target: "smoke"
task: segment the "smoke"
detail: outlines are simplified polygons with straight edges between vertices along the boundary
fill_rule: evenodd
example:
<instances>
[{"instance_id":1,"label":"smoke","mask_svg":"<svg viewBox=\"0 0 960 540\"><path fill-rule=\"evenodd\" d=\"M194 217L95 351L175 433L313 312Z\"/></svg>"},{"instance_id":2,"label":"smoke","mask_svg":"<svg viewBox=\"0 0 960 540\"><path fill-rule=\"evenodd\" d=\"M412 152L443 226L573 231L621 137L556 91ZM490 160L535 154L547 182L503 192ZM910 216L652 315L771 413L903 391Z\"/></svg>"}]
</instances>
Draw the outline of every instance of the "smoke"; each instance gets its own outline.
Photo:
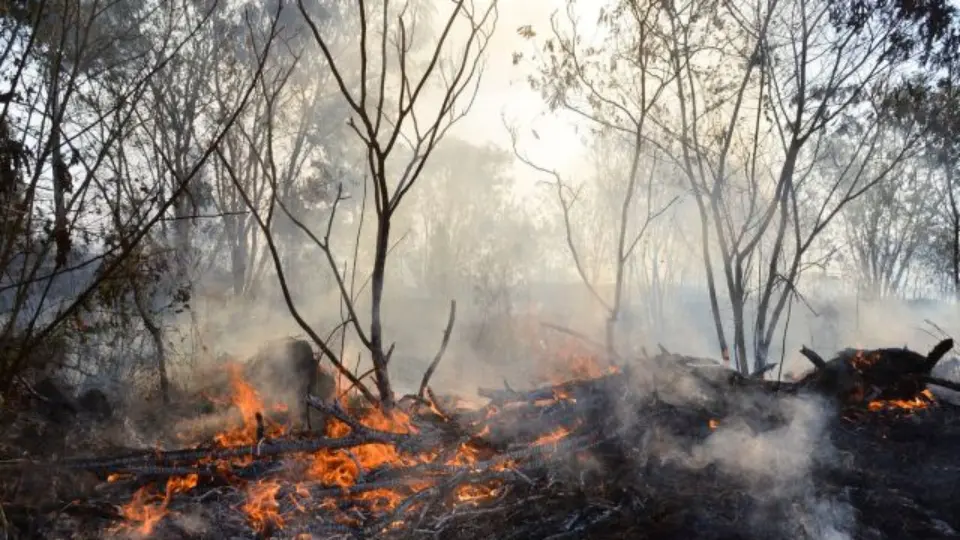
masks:
<instances>
[{"instance_id":1,"label":"smoke","mask_svg":"<svg viewBox=\"0 0 960 540\"><path fill-rule=\"evenodd\" d=\"M826 402L814 397L783 397L729 390L737 393L726 397L731 408L726 416L717 419L709 436L698 442L683 430L697 430L695 425L684 425L680 432L658 427L647 432L635 456L640 463L651 463L655 472L659 466L663 475L676 475L675 468L697 472L702 480L719 473L720 480L704 481L704 498L717 497L717 490L735 492L750 499L744 525L761 536L815 539L849 539L856 525L855 510L842 494L828 492L817 480L825 471L850 466L830 441L829 425L837 413ZM717 389L710 391L692 377L681 377L660 386L666 390L658 395L684 410L690 408L717 406ZM624 422L636 422L637 405L633 404L619 413ZM663 379L658 369L648 375L650 379Z\"/></svg>"}]
</instances>

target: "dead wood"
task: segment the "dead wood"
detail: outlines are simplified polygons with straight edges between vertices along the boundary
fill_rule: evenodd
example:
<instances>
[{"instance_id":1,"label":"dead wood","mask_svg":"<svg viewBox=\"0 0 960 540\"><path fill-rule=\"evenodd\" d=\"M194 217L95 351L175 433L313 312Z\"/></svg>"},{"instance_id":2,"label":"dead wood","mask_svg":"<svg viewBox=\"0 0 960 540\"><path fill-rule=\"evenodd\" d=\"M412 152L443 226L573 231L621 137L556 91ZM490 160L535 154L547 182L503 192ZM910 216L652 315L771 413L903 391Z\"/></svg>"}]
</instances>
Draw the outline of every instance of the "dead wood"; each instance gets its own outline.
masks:
<instances>
[{"instance_id":1,"label":"dead wood","mask_svg":"<svg viewBox=\"0 0 960 540\"><path fill-rule=\"evenodd\" d=\"M940 378L931 376L924 376L922 380L928 384L939 386L947 389L960 392L960 383L955 382Z\"/></svg>"},{"instance_id":2,"label":"dead wood","mask_svg":"<svg viewBox=\"0 0 960 540\"><path fill-rule=\"evenodd\" d=\"M877 393L908 388L902 383L933 357L899 349L843 352L802 384L782 384L739 374L711 360L662 354L597 378L563 382L538 388L483 390L492 403L477 410L458 410L439 401L427 385L424 398L409 395L408 421L394 433L365 427L362 410L349 410L311 395L305 399L309 406L348 426L350 434L338 439L305 434L303 440L264 440L258 445L141 452L117 458L62 461L76 468L126 475L101 497L115 497L143 485L195 474L202 478L190 491L177 494L171 505L196 503L211 507L222 528L209 533L221 537L249 537L243 504L262 496L257 487L276 486L266 499L275 505L276 521L258 522L258 535L294 537L300 534L352 537L407 538L657 538L694 537L763 539L797 537L797 516L815 512L808 489L794 491L780 484L808 481L854 498L859 508L877 508L878 499L888 506L874 512L910 521L910 530L930 539L934 520L960 527L949 511L960 505L946 502L928 517L907 517L904 496L867 474L845 469L848 460L862 460L864 471L884 470L884 477L930 462L935 479L945 474L942 456L955 454L952 444L936 450L930 434L951 433L953 443L960 444L960 417L942 416L937 430L922 422L951 413L930 403L930 414L904 423L908 435L888 431L901 413L855 409L865 415L827 423L825 436L843 446L843 462L813 449L811 469L798 479L779 480L776 472L757 480L719 461L699 462L715 433L730 429L718 442L735 437L774 439L792 420L782 407L784 394L802 390L831 396L844 386L828 376L847 373L856 384L875 384ZM335 456L342 464L346 454L357 468L346 486L322 476L305 477L306 469ZM863 438L870 421L887 431L868 442L878 447L916 441L910 453L871 453ZM364 466L363 453L371 443L390 447L399 457ZM767 518L744 529L743 518L760 507ZM171 520L163 520L171 536L183 535ZM303 454L295 460L274 459L289 453ZM877 530L904 531L882 522ZM236 464L224 461L235 457L252 457ZM960 481L959 463L950 482ZM927 480L926 493L940 489Z\"/></svg>"},{"instance_id":3,"label":"dead wood","mask_svg":"<svg viewBox=\"0 0 960 540\"><path fill-rule=\"evenodd\" d=\"M855 349L846 349L828 362L824 362L818 354L805 347L800 352L819 367L798 382L800 387L834 397L847 404L860 404L875 400L912 399L924 389L933 368L946 353L953 348L953 339L942 340L927 356L905 348L886 348L869 350Z\"/></svg>"},{"instance_id":4,"label":"dead wood","mask_svg":"<svg viewBox=\"0 0 960 540\"><path fill-rule=\"evenodd\" d=\"M456 313L456 301L451 299L449 314L447 324L444 331L440 347L436 355L424 374L417 395L421 398L423 398L431 377L439 364L445 352L454 326Z\"/></svg>"},{"instance_id":5,"label":"dead wood","mask_svg":"<svg viewBox=\"0 0 960 540\"><path fill-rule=\"evenodd\" d=\"M824 369L827 365L821 356L814 351L808 348L804 344L801 348L800 352L802 355L813 363L816 369Z\"/></svg>"},{"instance_id":6,"label":"dead wood","mask_svg":"<svg viewBox=\"0 0 960 540\"><path fill-rule=\"evenodd\" d=\"M368 430L363 434L336 438L320 437L307 440L267 441L257 444L218 448L216 447L182 450L149 452L113 458L65 460L57 464L64 467L105 473L129 470L139 466L186 463L204 460L222 460L241 457L263 458L295 453L314 452L323 449L345 449L367 444L410 444L415 442L408 436Z\"/></svg>"}]
</instances>

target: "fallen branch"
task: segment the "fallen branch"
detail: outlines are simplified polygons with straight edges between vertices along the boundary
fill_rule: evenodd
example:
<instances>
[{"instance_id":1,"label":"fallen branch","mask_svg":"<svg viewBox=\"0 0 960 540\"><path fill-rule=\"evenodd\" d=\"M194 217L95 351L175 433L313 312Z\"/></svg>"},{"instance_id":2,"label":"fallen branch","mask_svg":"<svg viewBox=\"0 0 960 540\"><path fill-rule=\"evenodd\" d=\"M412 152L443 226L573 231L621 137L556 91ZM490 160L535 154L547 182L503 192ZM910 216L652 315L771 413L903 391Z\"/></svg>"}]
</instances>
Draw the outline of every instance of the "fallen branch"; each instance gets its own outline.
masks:
<instances>
[{"instance_id":1,"label":"fallen branch","mask_svg":"<svg viewBox=\"0 0 960 540\"><path fill-rule=\"evenodd\" d=\"M282 441L230 447L150 452L112 458L98 459L75 459L52 463L51 465L71 469L107 473L150 465L180 465L208 459L227 459L241 457L263 458L287 454L315 452L324 449L332 450L349 448L366 444L392 444L400 446L408 446L416 440L409 435L383 432L366 428L362 434L354 434L339 438L324 437L300 441Z\"/></svg>"},{"instance_id":2,"label":"fallen branch","mask_svg":"<svg viewBox=\"0 0 960 540\"><path fill-rule=\"evenodd\" d=\"M931 376L926 376L922 378L925 383L934 385L942 387L951 390L960 392L960 383L955 382L940 378Z\"/></svg>"},{"instance_id":3,"label":"fallen branch","mask_svg":"<svg viewBox=\"0 0 960 540\"><path fill-rule=\"evenodd\" d=\"M953 349L954 345L954 340L949 338L943 340L939 343L928 353L925 368L928 372L933 369L936 365L947 353Z\"/></svg>"}]
</instances>

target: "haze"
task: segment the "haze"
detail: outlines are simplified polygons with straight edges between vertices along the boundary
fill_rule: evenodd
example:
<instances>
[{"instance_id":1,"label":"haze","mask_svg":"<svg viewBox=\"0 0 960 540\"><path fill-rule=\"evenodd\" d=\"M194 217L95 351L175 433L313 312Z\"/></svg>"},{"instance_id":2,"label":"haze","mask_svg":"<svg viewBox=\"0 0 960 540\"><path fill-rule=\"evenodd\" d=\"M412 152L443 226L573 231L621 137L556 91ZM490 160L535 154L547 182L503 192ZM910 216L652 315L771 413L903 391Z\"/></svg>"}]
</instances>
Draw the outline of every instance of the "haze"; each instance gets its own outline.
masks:
<instances>
[{"instance_id":1,"label":"haze","mask_svg":"<svg viewBox=\"0 0 960 540\"><path fill-rule=\"evenodd\" d=\"M27 208L6 231L2 284L5 336L31 343L58 341L58 362L80 386L159 385L158 368L174 384L189 386L196 366L227 357L245 358L272 338L303 336L352 372L387 363L395 394L412 392L440 346L452 299L458 303L451 340L431 384L469 397L478 385L527 384L541 372L545 346L570 337L623 363L663 346L674 352L728 361L744 373L783 363L781 375L808 369L796 351L804 344L829 353L847 346L904 346L922 350L960 328L956 160L922 104L957 104L935 81L950 70L924 63L920 49L890 55L892 29L868 20L869 32L830 26L826 3L744 3L735 9L692 2L668 6L545 0L470 5L476 27L456 15L436 65L430 62L454 3L388 4L386 72L381 89L381 3L367 4L368 43L362 56L357 3L277 2L118 2L97 15L85 1L68 13L48 9L36 24L48 38L34 43L22 18L5 18L5 69L16 76L16 99L5 101L3 130L32 157L7 161L6 208ZM930 94L890 109L908 80ZM3 368L13 375L30 355L20 353ZM396 50L406 43L404 74Z\"/></svg>"}]
</instances>

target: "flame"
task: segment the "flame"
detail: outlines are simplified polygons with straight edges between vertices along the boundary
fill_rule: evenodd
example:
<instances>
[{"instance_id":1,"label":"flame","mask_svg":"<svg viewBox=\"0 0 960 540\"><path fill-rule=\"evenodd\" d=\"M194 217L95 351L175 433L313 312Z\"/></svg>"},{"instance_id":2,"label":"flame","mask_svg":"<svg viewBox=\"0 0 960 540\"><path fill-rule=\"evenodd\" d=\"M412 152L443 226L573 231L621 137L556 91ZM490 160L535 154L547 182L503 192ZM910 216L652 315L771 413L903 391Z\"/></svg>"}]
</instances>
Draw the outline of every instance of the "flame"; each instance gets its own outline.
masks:
<instances>
[{"instance_id":1,"label":"flame","mask_svg":"<svg viewBox=\"0 0 960 540\"><path fill-rule=\"evenodd\" d=\"M708 423L709 429L713 430L717 429L719 425L719 421L716 419L709 419Z\"/></svg>"},{"instance_id":2,"label":"flame","mask_svg":"<svg viewBox=\"0 0 960 540\"><path fill-rule=\"evenodd\" d=\"M240 507L251 527L261 534L283 528L290 516L281 511L281 502L293 511L306 514L322 509L335 513L337 522L349 524L358 519L352 514L341 511L343 501L330 498L313 500L308 486L318 483L328 488L350 488L363 480L365 475L384 467L401 468L437 461L442 454L430 451L417 455L403 454L394 444L368 443L342 449L325 449L292 457L301 477L295 480L289 477L272 478L246 484L244 501ZM239 413L240 420L214 436L215 444L222 447L256 444L259 428L267 438L285 435L287 429L263 416L264 411L283 411L283 406L266 403L254 387L245 380L240 364L229 364L230 395L218 402L224 406L233 406ZM135 528L143 535L149 535L168 512L168 506L174 494L189 490L197 484L197 475L169 479L164 496L149 487L139 490L122 510L126 527ZM353 501L368 511L381 512L396 509L409 495L434 486L435 480L429 478L396 488L363 491L349 496ZM342 405L361 425L374 430L397 434L413 434L419 431L408 414L399 410L384 411L377 408L352 410L344 398ZM442 459L450 466L468 467L491 457L491 451L466 441L451 455L444 454ZM456 501L473 502L497 495L499 483L460 487L454 493ZM222 460L208 460L209 464L235 482L242 482L232 474L235 467L249 464L254 458L250 455ZM353 435L351 425L336 418L328 418L323 429L328 438L341 438ZM566 436L570 431L561 429L540 439L539 444L554 442ZM513 466L513 462L498 464L497 469ZM496 414L496 408L490 408L489 415ZM188 440L191 434L178 434ZM489 425L481 433L489 433Z\"/></svg>"},{"instance_id":3,"label":"flame","mask_svg":"<svg viewBox=\"0 0 960 540\"><path fill-rule=\"evenodd\" d=\"M581 340L571 337L567 337L559 340L549 340L553 342L540 348L540 356L538 360L538 365L546 366L546 371L541 379L552 384L557 384L573 380L586 380L593 379L619 372L618 367L600 359L595 350Z\"/></svg>"},{"instance_id":4,"label":"flame","mask_svg":"<svg viewBox=\"0 0 960 540\"><path fill-rule=\"evenodd\" d=\"M231 398L232 405L239 410L243 422L242 426L217 434L214 438L217 445L224 446L229 446L253 444L257 442L257 432L258 426L257 415L266 409L258 391L249 383L243 377L242 367L237 363L227 365L233 392ZM283 436L286 430L276 422L261 416L264 423L265 435L269 437ZM287 408L280 404L272 406L273 410L283 411Z\"/></svg>"},{"instance_id":5,"label":"flame","mask_svg":"<svg viewBox=\"0 0 960 540\"><path fill-rule=\"evenodd\" d=\"M930 407L931 403L935 402L934 396L928 389L924 389L917 397L907 400L875 400L867 404L870 411L893 410L913 411Z\"/></svg>"},{"instance_id":6,"label":"flame","mask_svg":"<svg viewBox=\"0 0 960 540\"><path fill-rule=\"evenodd\" d=\"M145 486L138 489L129 503L120 508L120 512L132 529L144 536L150 535L156 526L168 513L168 506L174 494L188 491L197 485L199 475L191 474L184 477L171 477L167 482L164 496L155 492L152 485Z\"/></svg>"},{"instance_id":7,"label":"flame","mask_svg":"<svg viewBox=\"0 0 960 540\"><path fill-rule=\"evenodd\" d=\"M380 512L392 510L398 506L402 501L405 498L395 491L387 489L378 489L364 492L357 495L357 499L369 503L371 510Z\"/></svg>"},{"instance_id":8,"label":"flame","mask_svg":"<svg viewBox=\"0 0 960 540\"><path fill-rule=\"evenodd\" d=\"M261 481L249 486L246 493L248 499L242 506L251 524L258 532L262 533L272 526L282 528L284 522L279 512L279 504L276 497L282 486L276 481Z\"/></svg>"},{"instance_id":9,"label":"flame","mask_svg":"<svg viewBox=\"0 0 960 540\"><path fill-rule=\"evenodd\" d=\"M491 485L493 486L470 484L462 484L455 490L454 495L456 501L461 502L476 504L482 500L489 499L497 495L499 491L499 485Z\"/></svg>"},{"instance_id":10,"label":"flame","mask_svg":"<svg viewBox=\"0 0 960 540\"><path fill-rule=\"evenodd\" d=\"M537 446L556 443L570 434L570 432L566 427L561 427L553 431L538 438L533 444L533 445Z\"/></svg>"}]
</instances>

